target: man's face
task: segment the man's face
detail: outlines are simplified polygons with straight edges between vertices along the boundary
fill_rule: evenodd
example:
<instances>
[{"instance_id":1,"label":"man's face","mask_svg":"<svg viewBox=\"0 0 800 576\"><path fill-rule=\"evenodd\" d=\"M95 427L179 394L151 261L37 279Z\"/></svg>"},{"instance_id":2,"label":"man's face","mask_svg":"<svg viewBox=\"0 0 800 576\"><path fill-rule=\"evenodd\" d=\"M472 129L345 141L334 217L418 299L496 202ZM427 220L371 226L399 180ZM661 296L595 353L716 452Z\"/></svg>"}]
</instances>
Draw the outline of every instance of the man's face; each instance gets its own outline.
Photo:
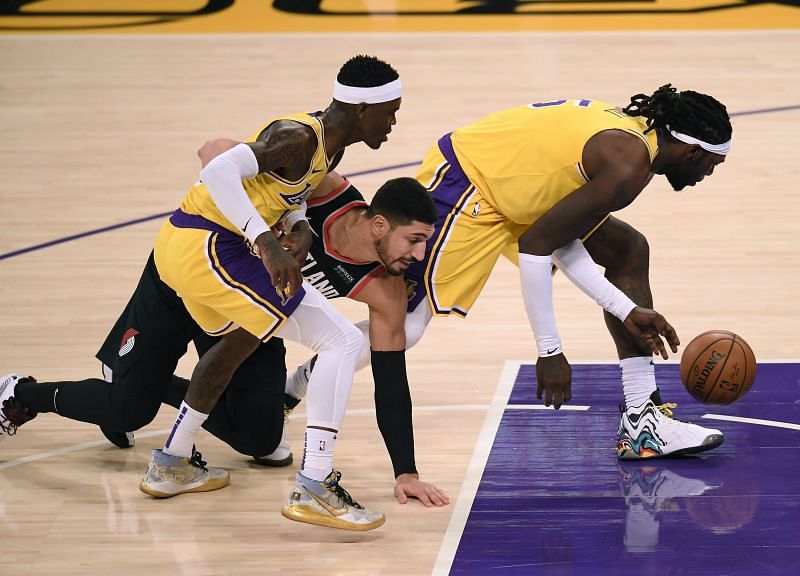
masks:
<instances>
[{"instance_id":1,"label":"man's face","mask_svg":"<svg viewBox=\"0 0 800 576\"><path fill-rule=\"evenodd\" d=\"M401 99L400 98L384 103L364 105L364 108L359 118L360 127L360 131L363 136L362 139L371 149L378 149L384 142L388 140L388 136L396 122L396 114L400 107Z\"/></svg>"},{"instance_id":2,"label":"man's face","mask_svg":"<svg viewBox=\"0 0 800 576\"><path fill-rule=\"evenodd\" d=\"M703 180L706 176L710 176L714 171L715 167L725 161L725 156L705 151L699 146L693 145L688 147L686 153L681 156L680 160L674 163L670 168L665 171L665 175L672 186L677 192L687 186L693 186Z\"/></svg>"},{"instance_id":3,"label":"man's face","mask_svg":"<svg viewBox=\"0 0 800 576\"><path fill-rule=\"evenodd\" d=\"M374 241L379 260L390 275L401 276L412 262L423 260L425 253L425 246L428 239L432 236L434 229L432 225L414 221L408 225L397 226L389 231L384 235Z\"/></svg>"}]
</instances>

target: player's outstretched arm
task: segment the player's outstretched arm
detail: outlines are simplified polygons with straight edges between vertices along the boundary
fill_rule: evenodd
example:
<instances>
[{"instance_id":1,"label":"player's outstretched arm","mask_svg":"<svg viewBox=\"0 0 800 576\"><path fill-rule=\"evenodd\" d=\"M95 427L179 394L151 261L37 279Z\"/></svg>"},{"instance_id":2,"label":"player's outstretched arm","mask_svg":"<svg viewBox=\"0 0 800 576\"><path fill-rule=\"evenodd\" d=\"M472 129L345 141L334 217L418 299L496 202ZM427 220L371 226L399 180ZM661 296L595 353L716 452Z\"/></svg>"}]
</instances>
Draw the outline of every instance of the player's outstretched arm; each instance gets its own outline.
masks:
<instances>
[{"instance_id":1,"label":"player's outstretched arm","mask_svg":"<svg viewBox=\"0 0 800 576\"><path fill-rule=\"evenodd\" d=\"M399 503L406 503L409 498L417 498L426 506L443 506L449 504L449 499L441 489L432 484L420 480L415 461L412 408L405 358L405 322L407 302L407 291L402 277L392 276L381 276L370 281L355 298L369 305L370 314L369 331L371 353L371 362L375 386L375 402L377 423L391 459L396 480L394 493Z\"/></svg>"}]
</instances>

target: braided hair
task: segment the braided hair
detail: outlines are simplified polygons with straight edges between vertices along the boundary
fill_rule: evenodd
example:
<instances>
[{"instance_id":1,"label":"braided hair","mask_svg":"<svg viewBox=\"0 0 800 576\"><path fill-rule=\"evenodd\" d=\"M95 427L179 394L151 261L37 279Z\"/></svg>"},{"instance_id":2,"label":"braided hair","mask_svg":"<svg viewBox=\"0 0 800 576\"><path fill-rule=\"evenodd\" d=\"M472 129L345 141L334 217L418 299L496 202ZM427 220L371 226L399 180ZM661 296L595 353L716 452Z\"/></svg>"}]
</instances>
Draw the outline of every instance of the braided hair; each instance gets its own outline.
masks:
<instances>
[{"instance_id":1,"label":"braided hair","mask_svg":"<svg viewBox=\"0 0 800 576\"><path fill-rule=\"evenodd\" d=\"M341 68L337 76L337 81L343 85L355 87L371 87L380 86L399 78L397 71L389 64L373 56L358 55L349 59Z\"/></svg>"},{"instance_id":2,"label":"braided hair","mask_svg":"<svg viewBox=\"0 0 800 576\"><path fill-rule=\"evenodd\" d=\"M679 92L670 84L663 85L651 95L638 94L632 97L630 104L622 111L631 116L642 116L646 118L647 132L656 128L666 129L667 124L673 130L712 144L720 144L730 140L732 131L730 120L725 106L711 96L688 90Z\"/></svg>"}]
</instances>

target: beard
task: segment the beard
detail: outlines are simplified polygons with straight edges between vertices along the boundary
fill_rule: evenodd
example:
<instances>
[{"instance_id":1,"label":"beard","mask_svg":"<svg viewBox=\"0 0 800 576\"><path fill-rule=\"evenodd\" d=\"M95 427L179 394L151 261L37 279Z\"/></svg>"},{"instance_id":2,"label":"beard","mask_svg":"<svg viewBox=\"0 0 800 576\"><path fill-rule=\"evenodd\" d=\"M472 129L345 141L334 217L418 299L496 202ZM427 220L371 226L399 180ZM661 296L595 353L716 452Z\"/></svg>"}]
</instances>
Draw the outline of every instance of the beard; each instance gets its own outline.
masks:
<instances>
[{"instance_id":1,"label":"beard","mask_svg":"<svg viewBox=\"0 0 800 576\"><path fill-rule=\"evenodd\" d=\"M671 174L666 175L668 181L675 191L680 191L686 187L689 184L686 179L683 175Z\"/></svg>"},{"instance_id":2,"label":"beard","mask_svg":"<svg viewBox=\"0 0 800 576\"><path fill-rule=\"evenodd\" d=\"M399 276L403 275L405 271L404 269L400 269L392 265L393 261L390 260L387 250L380 240L376 240L374 244L379 260L389 275L394 276Z\"/></svg>"}]
</instances>

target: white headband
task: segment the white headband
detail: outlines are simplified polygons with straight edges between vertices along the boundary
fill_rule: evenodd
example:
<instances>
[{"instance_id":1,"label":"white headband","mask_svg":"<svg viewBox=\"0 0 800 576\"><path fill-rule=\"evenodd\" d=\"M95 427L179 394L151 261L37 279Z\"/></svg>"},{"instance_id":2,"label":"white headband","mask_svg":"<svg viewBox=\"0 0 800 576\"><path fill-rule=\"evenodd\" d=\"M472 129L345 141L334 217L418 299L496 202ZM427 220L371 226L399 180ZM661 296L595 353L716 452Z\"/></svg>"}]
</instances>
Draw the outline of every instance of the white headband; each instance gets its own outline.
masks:
<instances>
[{"instance_id":1,"label":"white headband","mask_svg":"<svg viewBox=\"0 0 800 576\"><path fill-rule=\"evenodd\" d=\"M682 133L677 132L672 130L668 124L666 128L673 137L682 142L689 144L699 145L700 147L709 152L722 155L727 155L730 151L731 144L732 140L728 140L727 142L720 144L711 144Z\"/></svg>"},{"instance_id":2,"label":"white headband","mask_svg":"<svg viewBox=\"0 0 800 576\"><path fill-rule=\"evenodd\" d=\"M399 78L383 85L372 87L357 87L344 85L335 80L333 94L333 98L338 101L350 104L356 104L360 103L373 104L387 102L394 100L402 96L402 87Z\"/></svg>"}]
</instances>

